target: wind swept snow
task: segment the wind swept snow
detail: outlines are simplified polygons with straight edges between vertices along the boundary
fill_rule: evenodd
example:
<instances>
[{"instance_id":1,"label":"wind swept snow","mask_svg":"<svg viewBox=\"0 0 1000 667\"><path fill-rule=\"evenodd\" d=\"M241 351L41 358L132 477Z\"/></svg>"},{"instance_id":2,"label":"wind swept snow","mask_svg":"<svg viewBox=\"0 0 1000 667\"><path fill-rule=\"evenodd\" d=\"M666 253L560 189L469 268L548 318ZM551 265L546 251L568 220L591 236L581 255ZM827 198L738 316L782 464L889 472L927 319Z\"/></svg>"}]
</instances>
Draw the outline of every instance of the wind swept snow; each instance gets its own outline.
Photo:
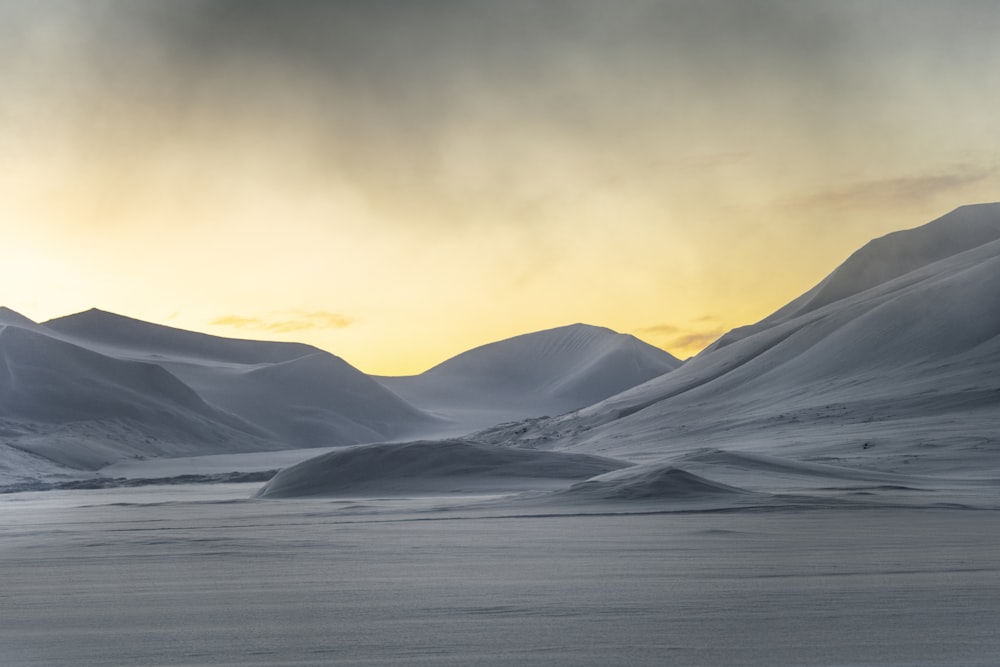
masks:
<instances>
[{"instance_id":1,"label":"wind swept snow","mask_svg":"<svg viewBox=\"0 0 1000 667\"><path fill-rule=\"evenodd\" d=\"M263 487L257 496L274 498L347 495L351 494L378 495L409 493L482 493L551 487L554 480L561 487L569 480L585 479L602 473L631 465L627 462L589 455L484 446L459 440L365 445L336 450L283 470Z\"/></svg>"}]
</instances>

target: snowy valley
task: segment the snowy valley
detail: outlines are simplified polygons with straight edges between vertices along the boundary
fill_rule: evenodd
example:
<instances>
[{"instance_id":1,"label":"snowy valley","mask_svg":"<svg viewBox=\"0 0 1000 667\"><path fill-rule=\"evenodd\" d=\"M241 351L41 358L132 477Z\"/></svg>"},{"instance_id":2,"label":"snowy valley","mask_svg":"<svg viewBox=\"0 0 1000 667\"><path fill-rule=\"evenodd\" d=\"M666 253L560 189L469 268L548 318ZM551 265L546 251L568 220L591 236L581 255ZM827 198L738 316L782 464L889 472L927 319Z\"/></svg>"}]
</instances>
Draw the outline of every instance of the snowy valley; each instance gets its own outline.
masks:
<instances>
[{"instance_id":1,"label":"snowy valley","mask_svg":"<svg viewBox=\"0 0 1000 667\"><path fill-rule=\"evenodd\" d=\"M93 310L41 323L0 308L0 571L4 579L0 663L17 667L88 665L795 665L991 665L1000 653L1000 565L1000 261L1000 203L961 207L928 224L872 240L806 293L757 323L734 330L685 363L629 335L581 324L527 334L466 351L416 377L369 377L337 356L308 345L218 338Z\"/></svg>"}]
</instances>

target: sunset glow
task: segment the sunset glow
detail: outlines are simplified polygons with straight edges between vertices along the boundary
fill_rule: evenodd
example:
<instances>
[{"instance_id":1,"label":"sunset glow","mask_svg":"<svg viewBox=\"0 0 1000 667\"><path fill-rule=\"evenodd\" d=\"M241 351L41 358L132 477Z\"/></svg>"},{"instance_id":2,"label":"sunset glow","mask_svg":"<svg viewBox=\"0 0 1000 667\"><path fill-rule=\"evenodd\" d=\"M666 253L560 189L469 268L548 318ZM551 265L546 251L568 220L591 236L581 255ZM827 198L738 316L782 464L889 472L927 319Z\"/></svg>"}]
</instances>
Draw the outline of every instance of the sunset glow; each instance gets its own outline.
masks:
<instances>
[{"instance_id":1,"label":"sunset glow","mask_svg":"<svg viewBox=\"0 0 1000 667\"><path fill-rule=\"evenodd\" d=\"M313 343L374 374L413 374L473 346L526 332L582 321L634 334L684 359L732 327L754 322L809 288L868 239L929 221L960 205L1000 199L1000 6L978 1L760 2L348 2L0 0L0 239L0 303L38 321L95 307L146 320L220 335Z\"/></svg>"}]
</instances>

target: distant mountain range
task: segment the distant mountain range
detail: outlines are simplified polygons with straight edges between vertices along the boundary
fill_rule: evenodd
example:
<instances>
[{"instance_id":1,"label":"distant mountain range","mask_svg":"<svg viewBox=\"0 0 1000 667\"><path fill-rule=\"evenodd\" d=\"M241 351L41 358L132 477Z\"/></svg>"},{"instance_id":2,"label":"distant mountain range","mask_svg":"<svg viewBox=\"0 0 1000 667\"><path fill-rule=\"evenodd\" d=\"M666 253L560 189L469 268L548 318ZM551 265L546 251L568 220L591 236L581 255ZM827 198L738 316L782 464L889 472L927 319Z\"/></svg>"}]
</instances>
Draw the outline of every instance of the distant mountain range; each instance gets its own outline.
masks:
<instances>
[{"instance_id":1,"label":"distant mountain range","mask_svg":"<svg viewBox=\"0 0 1000 667\"><path fill-rule=\"evenodd\" d=\"M330 353L302 344L228 339L157 325L94 309L38 324L6 308L0 308L0 475L15 479L56 465L93 470L124 458L169 457L344 445L466 432L507 420L554 414L581 407L675 368L680 363L664 351L607 329L577 325L518 337L469 351L419 376L407 378L372 378Z\"/></svg>"},{"instance_id":2,"label":"distant mountain range","mask_svg":"<svg viewBox=\"0 0 1000 667\"><path fill-rule=\"evenodd\" d=\"M553 416L589 405L668 372L682 365L677 358L630 335L617 333L607 328L576 324L524 335L478 347L458 355L417 376L377 378L379 382L414 405L445 418L480 428L506 421L546 415Z\"/></svg>"},{"instance_id":3,"label":"distant mountain range","mask_svg":"<svg viewBox=\"0 0 1000 667\"><path fill-rule=\"evenodd\" d=\"M559 502L595 497L679 497L738 493L734 481L807 479L898 483L902 472L996 479L1000 465L1000 203L963 207L926 225L870 241L812 289L754 325L737 328L685 363L628 335L580 324L523 335L467 351L415 377L369 377L336 356L307 345L226 339L160 326L96 310L37 324L8 309L0 309L0 481L34 478L69 468L93 470L126 458L174 457L426 439L423 445L352 451L295 466L294 481L281 473L269 487L270 493L324 495L328 467L350 465L364 472L366 488L380 489L379 470L405 471L407 488L423 488L431 478L466 485L468 474L525 479L527 467L544 465L546 480L560 479L558 457L522 456L515 463L489 449L490 445L607 457L608 472L582 484ZM568 457L565 464L583 476L594 460ZM450 458L457 452L465 458L457 469Z\"/></svg>"}]
</instances>

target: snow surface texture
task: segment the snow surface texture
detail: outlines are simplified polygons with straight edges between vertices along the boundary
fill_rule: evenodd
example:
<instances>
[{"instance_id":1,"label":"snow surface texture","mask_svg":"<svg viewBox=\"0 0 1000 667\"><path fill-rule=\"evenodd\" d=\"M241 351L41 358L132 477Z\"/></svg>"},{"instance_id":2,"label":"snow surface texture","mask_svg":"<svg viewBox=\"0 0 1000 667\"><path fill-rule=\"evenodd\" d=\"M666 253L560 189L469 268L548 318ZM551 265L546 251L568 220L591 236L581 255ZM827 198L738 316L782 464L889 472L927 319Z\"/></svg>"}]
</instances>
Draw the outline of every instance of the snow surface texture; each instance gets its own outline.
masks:
<instances>
[{"instance_id":1,"label":"snow surface texture","mask_svg":"<svg viewBox=\"0 0 1000 667\"><path fill-rule=\"evenodd\" d=\"M1000 654L1000 562L996 512L854 508L770 511L677 512L599 514L457 507L441 498L247 501L252 485L25 492L0 499L0 570L3 574L0 661L5 667L131 667L153 665L196 667L326 667L332 665L399 665L511 667L730 667L736 665L779 667L994 667Z\"/></svg>"},{"instance_id":2,"label":"snow surface texture","mask_svg":"<svg viewBox=\"0 0 1000 667\"><path fill-rule=\"evenodd\" d=\"M541 480L554 480L559 487L569 480L585 479L631 465L627 462L594 456L487 446L454 440L449 441L364 445L337 450L283 470L258 493L258 497L336 496L364 494L374 491L377 495L396 494L459 492L481 493L515 489L522 483L536 489Z\"/></svg>"}]
</instances>

